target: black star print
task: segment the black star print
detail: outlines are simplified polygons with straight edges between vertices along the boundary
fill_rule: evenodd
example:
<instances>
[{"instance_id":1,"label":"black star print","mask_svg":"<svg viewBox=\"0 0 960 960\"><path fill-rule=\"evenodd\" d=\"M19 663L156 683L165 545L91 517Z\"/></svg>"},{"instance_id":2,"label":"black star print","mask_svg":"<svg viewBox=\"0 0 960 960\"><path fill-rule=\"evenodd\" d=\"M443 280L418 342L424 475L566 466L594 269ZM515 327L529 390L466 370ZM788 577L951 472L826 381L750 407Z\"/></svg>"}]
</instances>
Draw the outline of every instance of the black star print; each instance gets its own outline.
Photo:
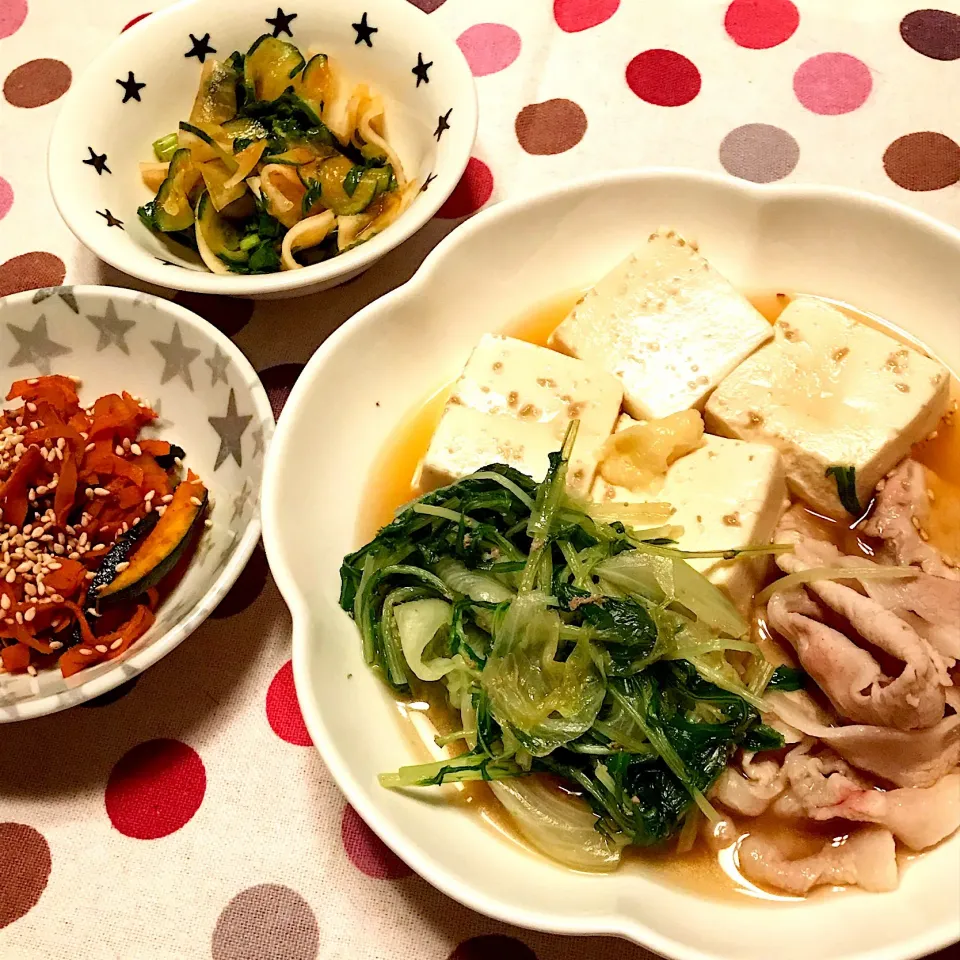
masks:
<instances>
[{"instance_id":1,"label":"black star print","mask_svg":"<svg viewBox=\"0 0 960 960\"><path fill-rule=\"evenodd\" d=\"M124 95L122 103L126 104L131 98L141 103L140 90L144 88L147 84L137 82L131 70L126 81L118 79L116 81L124 90Z\"/></svg>"},{"instance_id":2,"label":"black star print","mask_svg":"<svg viewBox=\"0 0 960 960\"><path fill-rule=\"evenodd\" d=\"M363 42L369 47L373 47L372 36L379 29L369 26L367 20L368 14L364 12L359 23L353 23L352 26L357 34L355 45L359 44Z\"/></svg>"},{"instance_id":3,"label":"black star print","mask_svg":"<svg viewBox=\"0 0 960 960\"><path fill-rule=\"evenodd\" d=\"M432 173L427 176L421 188L421 192L425 192L429 187L432 182L436 179L436 175Z\"/></svg>"},{"instance_id":4,"label":"black star print","mask_svg":"<svg viewBox=\"0 0 960 960\"><path fill-rule=\"evenodd\" d=\"M205 57L209 54L216 53L216 49L209 45L210 33L205 33L199 41L192 33L188 35L193 47L183 55L187 58L196 56L202 65L205 61Z\"/></svg>"},{"instance_id":5,"label":"black star print","mask_svg":"<svg viewBox=\"0 0 960 960\"><path fill-rule=\"evenodd\" d=\"M100 176L104 172L111 174L112 172L106 163L107 158L107 154L99 155L90 147L88 146L89 158L82 161L84 164L91 165L97 172Z\"/></svg>"},{"instance_id":6,"label":"black star print","mask_svg":"<svg viewBox=\"0 0 960 960\"><path fill-rule=\"evenodd\" d=\"M444 131L450 129L450 125L448 122L450 116L452 112L452 107L446 113L438 118L438 126L434 133L435 138L439 141Z\"/></svg>"},{"instance_id":7,"label":"black star print","mask_svg":"<svg viewBox=\"0 0 960 960\"><path fill-rule=\"evenodd\" d=\"M422 53L418 53L418 61L416 66L411 71L417 78L416 86L419 87L420 83L429 83L428 69L433 65L433 61L423 62Z\"/></svg>"},{"instance_id":8,"label":"black star print","mask_svg":"<svg viewBox=\"0 0 960 960\"><path fill-rule=\"evenodd\" d=\"M297 13L285 14L282 9L278 7L276 16L273 18L265 18L267 23L273 26L273 36L278 38L283 31L289 36L292 37L292 32L289 25L298 15Z\"/></svg>"},{"instance_id":9,"label":"black star print","mask_svg":"<svg viewBox=\"0 0 960 960\"><path fill-rule=\"evenodd\" d=\"M172 262L159 257L155 257L161 264L166 265L173 266L177 265Z\"/></svg>"},{"instance_id":10,"label":"black star print","mask_svg":"<svg viewBox=\"0 0 960 960\"><path fill-rule=\"evenodd\" d=\"M116 218L106 207L104 211L95 211L106 220L108 227L118 227L123 230L123 221Z\"/></svg>"}]
</instances>

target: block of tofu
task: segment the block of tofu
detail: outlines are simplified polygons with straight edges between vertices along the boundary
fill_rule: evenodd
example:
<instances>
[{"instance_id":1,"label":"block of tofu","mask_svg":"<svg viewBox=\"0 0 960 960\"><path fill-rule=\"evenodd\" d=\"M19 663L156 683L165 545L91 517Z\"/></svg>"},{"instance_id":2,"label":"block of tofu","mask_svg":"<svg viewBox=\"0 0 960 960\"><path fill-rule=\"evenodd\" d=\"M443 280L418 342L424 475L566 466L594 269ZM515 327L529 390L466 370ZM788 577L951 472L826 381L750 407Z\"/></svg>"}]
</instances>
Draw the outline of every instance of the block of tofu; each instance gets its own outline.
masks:
<instances>
[{"instance_id":1,"label":"block of tofu","mask_svg":"<svg viewBox=\"0 0 960 960\"><path fill-rule=\"evenodd\" d=\"M656 501L670 503L675 510L668 522L684 527L678 544L684 550L711 550L735 548L770 542L786 502L786 486L782 457L772 446L707 435L701 447L677 460L669 467L662 488L647 494L611 485L598 475L592 490L592 499L602 503L636 503ZM769 561L766 557L733 559L695 559L690 563L726 592L741 610L747 610L765 574ZM618 424L618 430L634 425L636 421L624 414Z\"/></svg>"},{"instance_id":2,"label":"block of tofu","mask_svg":"<svg viewBox=\"0 0 960 960\"><path fill-rule=\"evenodd\" d=\"M616 267L583 297L550 337L551 347L604 368L622 379L625 409L637 419L656 419L690 408L701 409L708 395L730 371L773 335L770 323L686 241L673 231L653 233L646 244Z\"/></svg>"},{"instance_id":3,"label":"block of tofu","mask_svg":"<svg viewBox=\"0 0 960 960\"><path fill-rule=\"evenodd\" d=\"M504 462L541 481L548 466L547 454L560 449L569 421L579 419L580 425L568 473L569 485L582 492L589 491L601 446L612 431L622 403L622 386L613 375L582 361L517 339L487 334L472 353L447 402L440 422L422 466L421 485L429 489L455 481L483 466L497 462Z\"/></svg>"},{"instance_id":4,"label":"block of tofu","mask_svg":"<svg viewBox=\"0 0 960 960\"><path fill-rule=\"evenodd\" d=\"M785 309L775 325L775 341L755 353L722 382L706 404L705 419L709 430L727 436L769 444L781 450L790 490L818 511L838 519L849 519L838 498L836 480L825 473L830 466L854 466L858 499L866 506L878 481L910 452L910 447L931 432L946 411L949 397L949 377L947 369L883 332L855 320L825 302L801 296Z\"/></svg>"}]
</instances>

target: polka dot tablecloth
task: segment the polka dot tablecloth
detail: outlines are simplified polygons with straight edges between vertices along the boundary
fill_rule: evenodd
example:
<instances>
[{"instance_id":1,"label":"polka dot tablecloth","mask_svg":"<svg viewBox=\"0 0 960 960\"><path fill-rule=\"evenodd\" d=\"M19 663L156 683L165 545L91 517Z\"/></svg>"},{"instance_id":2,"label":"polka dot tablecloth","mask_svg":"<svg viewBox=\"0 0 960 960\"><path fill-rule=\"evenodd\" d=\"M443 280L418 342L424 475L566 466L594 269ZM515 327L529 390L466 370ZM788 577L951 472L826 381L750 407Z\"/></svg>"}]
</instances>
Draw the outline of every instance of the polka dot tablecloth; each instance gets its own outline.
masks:
<instances>
[{"instance_id":1,"label":"polka dot tablecloth","mask_svg":"<svg viewBox=\"0 0 960 960\"><path fill-rule=\"evenodd\" d=\"M340 795L314 749L297 706L290 663L290 621L259 548L237 585L203 629L146 674L81 709L0 729L0 956L7 960L193 960L575 960L640 960L650 954L616 940L566 939L519 931L474 914L438 894L381 844ZM370 274L331 292L300 300L259 303L190 295L174 297L234 338L257 366L278 415L304 362L321 341L359 308L409 277L432 246L466 216L489 204L584 174L649 164L699 167L754 181L831 182L891 196L960 227L960 6L942 0L935 10L904 0L411 0L455 37L477 80L481 110L479 138L465 175L434 221ZM136 285L79 247L53 210L41 161L58 102L79 70L119 33L155 9L159 0L0 0L0 295L61 282Z\"/></svg>"}]
</instances>

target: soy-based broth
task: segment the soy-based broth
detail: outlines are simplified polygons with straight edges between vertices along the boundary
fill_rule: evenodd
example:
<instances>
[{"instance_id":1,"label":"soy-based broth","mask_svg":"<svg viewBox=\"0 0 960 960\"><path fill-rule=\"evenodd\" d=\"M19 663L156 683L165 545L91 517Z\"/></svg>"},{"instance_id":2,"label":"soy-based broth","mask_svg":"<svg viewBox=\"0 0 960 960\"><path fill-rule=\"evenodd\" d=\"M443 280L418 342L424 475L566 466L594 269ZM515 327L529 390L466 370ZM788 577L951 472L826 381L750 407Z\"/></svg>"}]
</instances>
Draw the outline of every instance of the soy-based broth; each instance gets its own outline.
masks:
<instances>
[{"instance_id":1,"label":"soy-based broth","mask_svg":"<svg viewBox=\"0 0 960 960\"><path fill-rule=\"evenodd\" d=\"M366 542L405 504L423 492L418 483L419 469L453 386L452 382L439 386L409 413L381 452L363 498L365 508L358 525L358 544ZM773 902L801 901L805 898L778 894L757 887L739 873L733 845L715 853L700 839L689 853L677 854L674 840L658 851L627 848L622 869L639 870L698 893L721 898L750 897ZM960 559L960 439L955 415L950 414L934 435L917 445L911 455L926 467L932 508L927 526L931 543L949 556ZM433 738L459 729L459 719L447 705L441 691L421 684L410 699L398 700L398 711L419 763L449 756L449 748L437 748ZM826 840L840 841L855 827L847 821L816 822L805 820L785 821L770 814L743 820L752 835L772 839L790 858L814 854ZM500 333L545 347L550 334L571 310L582 291L565 292L505 324ZM474 812L499 833L538 856L513 829L509 817L484 783L451 783L442 788L448 800ZM821 518L832 540L848 554L871 556L871 545L842 523ZM747 298L773 324L793 297L780 291L753 294ZM879 319L832 300L828 301L854 318L911 343L910 339ZM843 893L846 887L816 889L811 895L821 897ZM952 381L953 410L960 398L960 385ZM917 856L900 850L897 855L901 865Z\"/></svg>"}]
</instances>

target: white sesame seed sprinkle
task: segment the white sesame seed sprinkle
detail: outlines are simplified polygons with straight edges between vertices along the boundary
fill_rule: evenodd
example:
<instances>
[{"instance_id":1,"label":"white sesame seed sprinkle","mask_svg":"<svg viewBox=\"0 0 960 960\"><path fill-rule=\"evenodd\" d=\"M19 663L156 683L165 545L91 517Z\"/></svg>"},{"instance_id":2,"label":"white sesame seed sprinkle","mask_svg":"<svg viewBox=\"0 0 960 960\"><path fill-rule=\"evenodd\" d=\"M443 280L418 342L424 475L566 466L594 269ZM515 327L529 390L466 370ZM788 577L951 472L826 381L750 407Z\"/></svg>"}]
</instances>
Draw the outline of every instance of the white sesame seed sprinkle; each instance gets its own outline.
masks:
<instances>
[{"instance_id":1,"label":"white sesame seed sprinkle","mask_svg":"<svg viewBox=\"0 0 960 960\"><path fill-rule=\"evenodd\" d=\"M62 648L64 644L60 641L52 640L49 645L52 650L58 650Z\"/></svg>"},{"instance_id":2,"label":"white sesame seed sprinkle","mask_svg":"<svg viewBox=\"0 0 960 960\"><path fill-rule=\"evenodd\" d=\"M110 645L110 650L116 650L121 646L123 642L123 638L122 637L113 641Z\"/></svg>"},{"instance_id":3,"label":"white sesame seed sprinkle","mask_svg":"<svg viewBox=\"0 0 960 960\"><path fill-rule=\"evenodd\" d=\"M27 610L24 615L24 620L28 622L32 621L35 618L37 610L35 606L30 606Z\"/></svg>"},{"instance_id":4,"label":"white sesame seed sprinkle","mask_svg":"<svg viewBox=\"0 0 960 960\"><path fill-rule=\"evenodd\" d=\"M32 677L36 677L38 672L34 665L31 664L27 666L27 673Z\"/></svg>"},{"instance_id":5,"label":"white sesame seed sprinkle","mask_svg":"<svg viewBox=\"0 0 960 960\"><path fill-rule=\"evenodd\" d=\"M132 453L136 456L141 456L142 452L140 445L136 443L132 443L129 448Z\"/></svg>"},{"instance_id":6,"label":"white sesame seed sprinkle","mask_svg":"<svg viewBox=\"0 0 960 960\"><path fill-rule=\"evenodd\" d=\"M116 564L114 568L116 572L122 572L130 566L130 562L124 561Z\"/></svg>"},{"instance_id":7,"label":"white sesame seed sprinkle","mask_svg":"<svg viewBox=\"0 0 960 960\"><path fill-rule=\"evenodd\" d=\"M108 647L104 644L98 644L95 648L96 651L102 654L108 653Z\"/></svg>"},{"instance_id":8,"label":"white sesame seed sprinkle","mask_svg":"<svg viewBox=\"0 0 960 960\"><path fill-rule=\"evenodd\" d=\"M78 650L79 654L85 656L91 656L93 652L89 649L81 646Z\"/></svg>"},{"instance_id":9,"label":"white sesame seed sprinkle","mask_svg":"<svg viewBox=\"0 0 960 960\"><path fill-rule=\"evenodd\" d=\"M110 495L110 491L107 489L99 486L94 489L94 494L99 497L105 497Z\"/></svg>"}]
</instances>

